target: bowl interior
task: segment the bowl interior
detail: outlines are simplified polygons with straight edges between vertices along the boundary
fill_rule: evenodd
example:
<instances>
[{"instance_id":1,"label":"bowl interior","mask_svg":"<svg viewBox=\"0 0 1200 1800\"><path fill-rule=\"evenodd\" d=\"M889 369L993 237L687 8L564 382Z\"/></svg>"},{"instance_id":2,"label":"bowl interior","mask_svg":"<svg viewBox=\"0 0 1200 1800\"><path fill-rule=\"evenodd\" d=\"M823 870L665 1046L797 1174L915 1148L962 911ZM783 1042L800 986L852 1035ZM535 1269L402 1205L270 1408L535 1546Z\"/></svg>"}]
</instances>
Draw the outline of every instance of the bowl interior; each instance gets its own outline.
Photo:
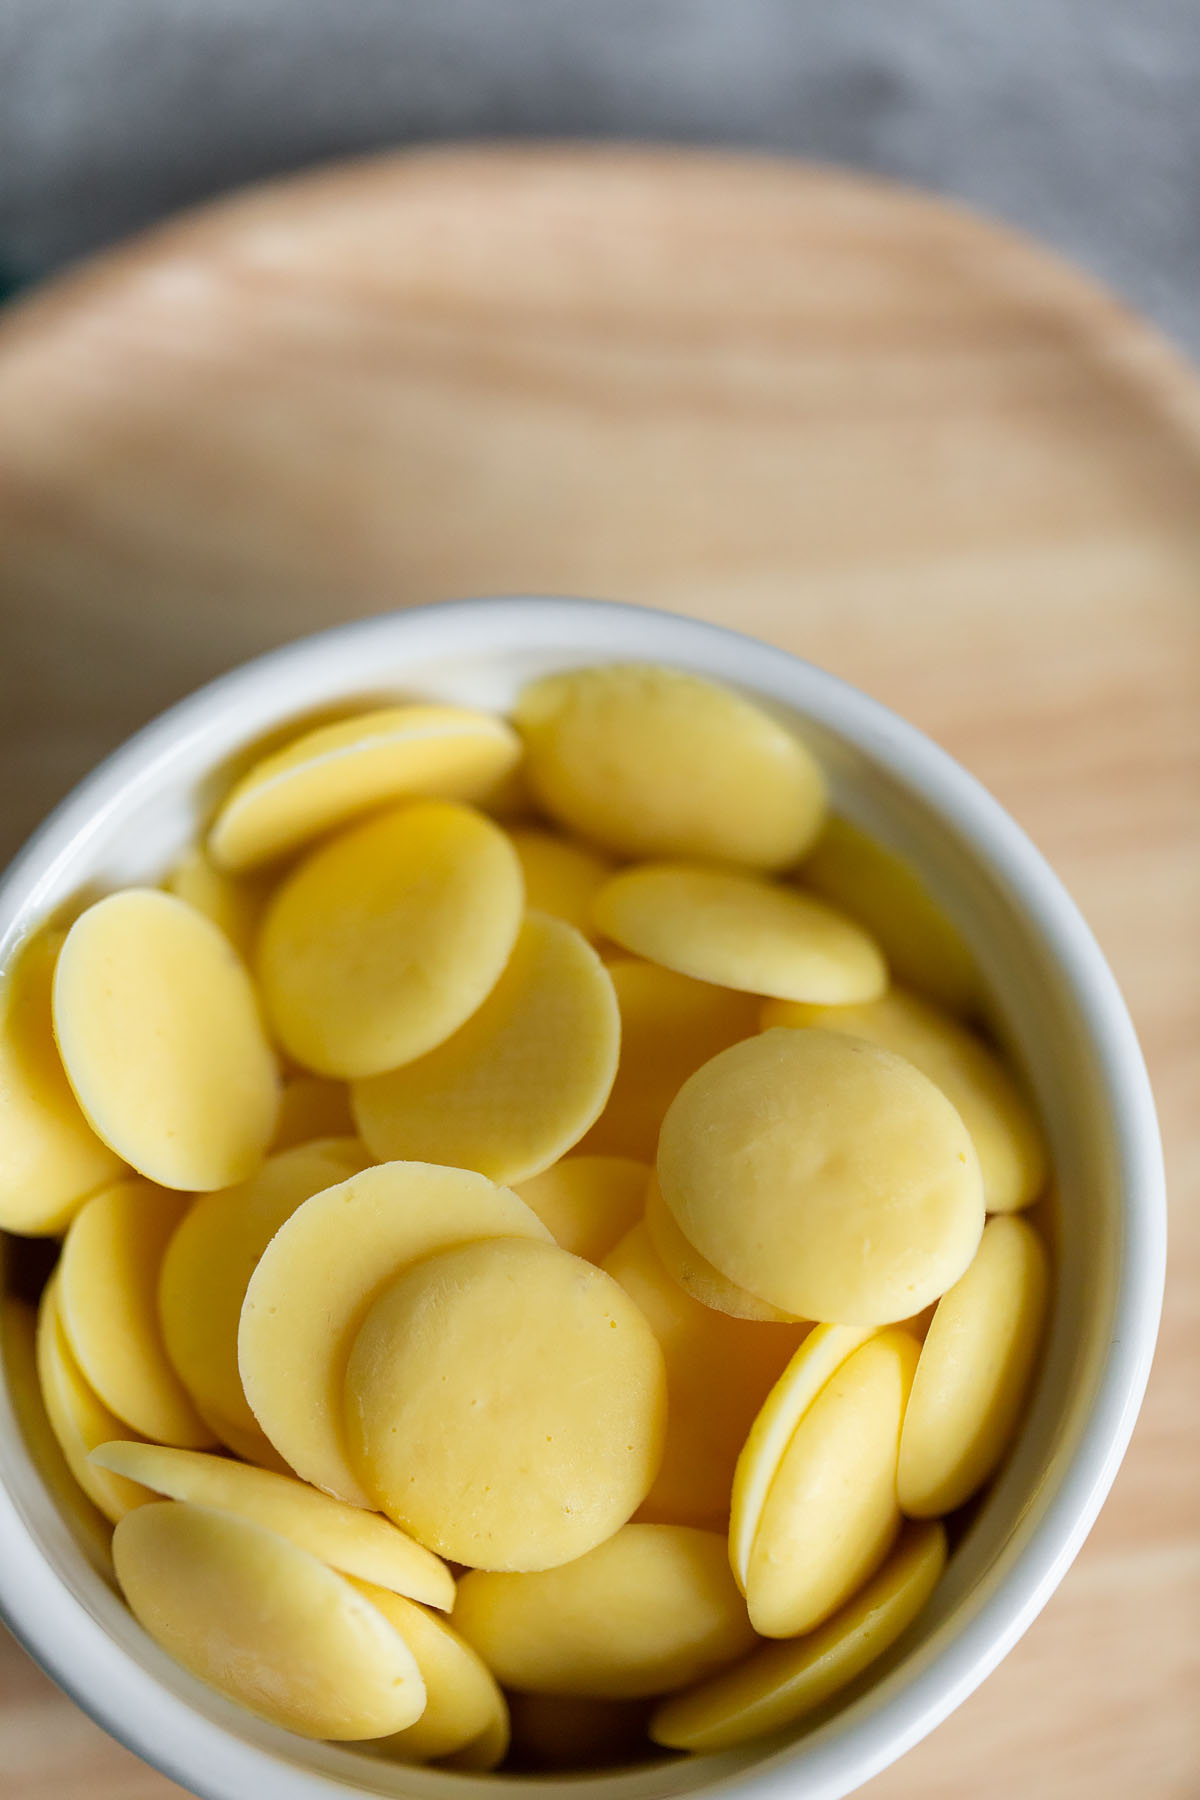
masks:
<instances>
[{"instance_id":1,"label":"bowl interior","mask_svg":"<svg viewBox=\"0 0 1200 1800\"><path fill-rule=\"evenodd\" d=\"M742 687L796 723L828 769L837 809L912 863L975 953L993 1026L1023 1071L1049 1135L1056 1178L1051 1210L1058 1251L1052 1325L1033 1403L1014 1454L960 1536L938 1592L911 1632L827 1718L742 1751L572 1779L609 1800L681 1794L737 1778L740 1787L799 1782L809 1800L845 1794L917 1740L969 1692L1020 1635L1064 1573L1110 1484L1136 1414L1153 1344L1162 1278L1161 1176L1152 1108L1133 1034L1108 971L1072 905L1031 846L983 790L918 733L821 671L730 632L635 608L569 600L463 602L368 620L292 646L223 678L148 727L89 778L42 828L0 885L0 964L40 920L101 890L159 877L209 812L213 796L248 750L285 725L390 696L427 697L507 710L523 681L551 669L604 660L656 660L694 669ZM349 1749L307 1744L248 1716L190 1678L149 1642L57 1516L27 1455L6 1396L0 1393L0 1599L18 1633L55 1677L114 1734L196 1791L209 1796L445 1793L447 1782L494 1790L494 1780L383 1766Z\"/></svg>"}]
</instances>

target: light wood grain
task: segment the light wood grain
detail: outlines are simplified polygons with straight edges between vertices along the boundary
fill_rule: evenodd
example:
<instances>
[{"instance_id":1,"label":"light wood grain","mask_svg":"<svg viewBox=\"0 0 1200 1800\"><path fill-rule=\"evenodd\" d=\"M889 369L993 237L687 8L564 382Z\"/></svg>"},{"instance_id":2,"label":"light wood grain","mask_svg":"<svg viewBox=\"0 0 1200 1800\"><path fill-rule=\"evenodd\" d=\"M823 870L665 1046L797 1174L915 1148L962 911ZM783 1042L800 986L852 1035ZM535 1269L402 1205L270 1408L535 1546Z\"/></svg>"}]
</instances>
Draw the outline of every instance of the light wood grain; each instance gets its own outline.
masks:
<instances>
[{"instance_id":1,"label":"light wood grain","mask_svg":"<svg viewBox=\"0 0 1200 1800\"><path fill-rule=\"evenodd\" d=\"M11 848L66 786L128 730L203 678L288 636L357 614L467 592L560 591L635 599L737 625L832 668L901 710L981 776L1047 852L1085 909L1122 982L1143 1038L1161 1108L1173 1200L1172 1272L1158 1363L1131 1453L1091 1540L1054 1601L1006 1663L947 1724L867 1790L873 1799L1191 1800L1200 1790L1200 1447L1194 1401L1200 1303L1200 383L1133 319L1041 252L947 207L861 180L748 159L550 149L390 158L271 188L187 220L36 298L0 328L0 847ZM14 1800L178 1793L103 1737L11 1647L0 1652L0 1786Z\"/></svg>"}]
</instances>

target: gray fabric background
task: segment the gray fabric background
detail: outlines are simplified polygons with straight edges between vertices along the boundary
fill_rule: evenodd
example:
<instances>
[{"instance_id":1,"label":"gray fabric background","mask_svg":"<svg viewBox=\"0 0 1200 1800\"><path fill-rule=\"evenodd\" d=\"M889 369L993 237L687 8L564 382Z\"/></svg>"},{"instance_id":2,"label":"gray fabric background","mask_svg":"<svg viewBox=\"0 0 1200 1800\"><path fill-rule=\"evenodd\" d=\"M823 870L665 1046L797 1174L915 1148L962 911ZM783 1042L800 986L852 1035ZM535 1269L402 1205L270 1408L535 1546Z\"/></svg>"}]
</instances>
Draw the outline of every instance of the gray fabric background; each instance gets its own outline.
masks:
<instances>
[{"instance_id":1,"label":"gray fabric background","mask_svg":"<svg viewBox=\"0 0 1200 1800\"><path fill-rule=\"evenodd\" d=\"M1200 354L1200 0L0 0L0 265L12 279L31 279L182 204L263 174L378 145L467 136L603 135L762 146L884 171L960 197L1036 233L1094 271Z\"/></svg>"}]
</instances>

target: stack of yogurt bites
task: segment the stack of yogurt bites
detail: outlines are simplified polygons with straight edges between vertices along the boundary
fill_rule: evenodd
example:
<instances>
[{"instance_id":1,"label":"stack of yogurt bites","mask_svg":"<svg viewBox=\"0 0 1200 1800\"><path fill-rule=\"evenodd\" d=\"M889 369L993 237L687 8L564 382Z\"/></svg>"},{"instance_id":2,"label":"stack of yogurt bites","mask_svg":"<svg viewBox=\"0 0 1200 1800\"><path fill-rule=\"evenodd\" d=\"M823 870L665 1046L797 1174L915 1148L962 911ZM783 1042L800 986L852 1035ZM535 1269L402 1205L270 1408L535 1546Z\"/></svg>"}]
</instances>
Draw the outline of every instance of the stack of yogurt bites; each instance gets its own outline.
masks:
<instances>
[{"instance_id":1,"label":"stack of yogurt bites","mask_svg":"<svg viewBox=\"0 0 1200 1800\"><path fill-rule=\"evenodd\" d=\"M113 892L29 941L5 975L0 1010L0 1226L63 1241L37 1313L5 1300L7 1376L47 1484L152 1637L188 1669L258 1715L309 1737L353 1741L378 1757L467 1768L578 1766L743 1743L815 1713L897 1640L931 1594L947 1556L944 1519L981 1490L1010 1444L1034 1365L1047 1295L1046 1251L1023 1213L1047 1175L1040 1131L1010 1071L969 1023L976 993L970 959L911 871L828 812L822 771L795 733L739 694L673 669L623 664L552 675L525 688L511 721L450 705L400 704L306 730L247 770L164 885Z\"/></svg>"}]
</instances>

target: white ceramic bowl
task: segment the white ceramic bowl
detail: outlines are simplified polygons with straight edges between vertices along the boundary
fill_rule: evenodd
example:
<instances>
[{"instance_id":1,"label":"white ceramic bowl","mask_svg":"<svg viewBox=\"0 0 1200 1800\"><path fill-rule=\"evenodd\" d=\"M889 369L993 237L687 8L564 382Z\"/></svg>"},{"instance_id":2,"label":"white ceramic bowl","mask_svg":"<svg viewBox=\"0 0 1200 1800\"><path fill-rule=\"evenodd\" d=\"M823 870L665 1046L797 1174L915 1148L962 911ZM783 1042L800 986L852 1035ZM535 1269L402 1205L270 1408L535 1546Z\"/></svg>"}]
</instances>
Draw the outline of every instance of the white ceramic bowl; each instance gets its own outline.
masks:
<instances>
[{"instance_id":1,"label":"white ceramic bowl","mask_svg":"<svg viewBox=\"0 0 1200 1800\"><path fill-rule=\"evenodd\" d=\"M1120 1464L1141 1399L1155 1342L1164 1270L1165 1212L1161 1156L1151 1093L1135 1036L1112 976L1078 911L1034 847L988 794L936 746L873 701L792 656L715 627L633 607L575 600L496 599L452 603L354 623L277 651L217 681L152 723L85 780L41 828L0 884L0 967L17 939L76 894L159 877L206 812L222 773L244 747L282 724L338 705L398 693L506 709L524 680L551 669L608 660L658 660L732 682L798 722L829 772L839 810L914 862L977 956L996 1026L1024 1070L1048 1129L1057 1176L1061 1252L1048 1350L1018 1447L957 1547L935 1597L905 1639L860 1682L840 1711L814 1728L730 1753L571 1780L591 1800L656 1800L723 1787L744 1796L803 1792L806 1800L837 1800L913 1746L974 1689L1030 1625L1078 1551ZM341 1747L308 1743L252 1718L194 1680L155 1647L80 1552L51 1504L0 1393L0 1603L12 1628L58 1683L116 1737L205 1800L323 1800L367 1793L483 1796L496 1779L387 1767ZM534 1783L506 1777L508 1790L541 1795L567 1785L543 1776Z\"/></svg>"}]
</instances>

